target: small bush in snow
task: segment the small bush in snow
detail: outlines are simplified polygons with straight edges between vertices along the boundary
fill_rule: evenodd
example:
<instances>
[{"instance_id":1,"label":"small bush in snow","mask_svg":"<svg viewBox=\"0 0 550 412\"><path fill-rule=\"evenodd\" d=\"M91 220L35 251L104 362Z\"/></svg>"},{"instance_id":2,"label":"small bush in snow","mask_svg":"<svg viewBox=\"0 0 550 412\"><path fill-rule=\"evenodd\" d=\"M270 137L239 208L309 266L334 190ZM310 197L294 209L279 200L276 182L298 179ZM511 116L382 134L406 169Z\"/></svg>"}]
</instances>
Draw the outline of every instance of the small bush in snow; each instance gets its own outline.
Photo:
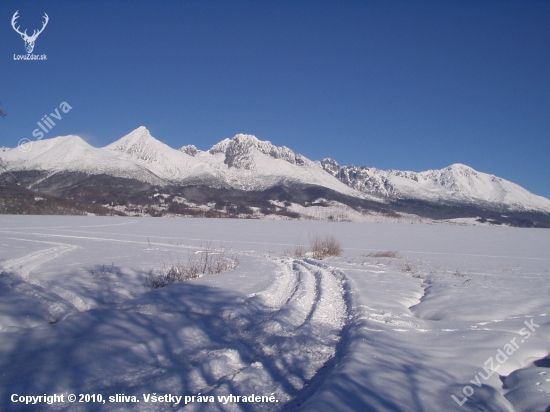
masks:
<instances>
[{"instance_id":1,"label":"small bush in snow","mask_svg":"<svg viewBox=\"0 0 550 412\"><path fill-rule=\"evenodd\" d=\"M234 269L238 264L238 260L236 256L226 257L223 249L217 251L211 247L210 243L204 249L189 255L187 261L179 261L170 266L162 265L161 269L157 271L151 270L151 271L146 283L152 289L157 289L176 282L181 282L200 277L205 274L215 274L220 273Z\"/></svg>"},{"instance_id":2,"label":"small bush in snow","mask_svg":"<svg viewBox=\"0 0 550 412\"><path fill-rule=\"evenodd\" d=\"M340 256L343 250L340 241L336 239L333 235L328 235L323 238L316 236L311 239L310 240L311 251L315 259L323 259L330 256Z\"/></svg>"}]
</instances>

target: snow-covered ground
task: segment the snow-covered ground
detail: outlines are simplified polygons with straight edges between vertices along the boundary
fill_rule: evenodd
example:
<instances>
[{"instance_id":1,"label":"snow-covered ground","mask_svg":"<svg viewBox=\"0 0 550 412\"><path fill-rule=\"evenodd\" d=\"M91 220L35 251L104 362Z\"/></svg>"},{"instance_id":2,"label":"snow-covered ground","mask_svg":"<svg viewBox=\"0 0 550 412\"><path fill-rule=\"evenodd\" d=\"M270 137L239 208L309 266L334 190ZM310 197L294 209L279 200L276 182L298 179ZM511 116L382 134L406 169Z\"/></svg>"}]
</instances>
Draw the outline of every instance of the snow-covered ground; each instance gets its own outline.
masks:
<instances>
[{"instance_id":1,"label":"snow-covered ground","mask_svg":"<svg viewBox=\"0 0 550 412\"><path fill-rule=\"evenodd\" d=\"M28 411L322 411L546 411L550 405L550 358L544 359L550 352L550 231L542 229L377 223L342 223L291 221L92 217L0 216L0 410ZM238 256L238 268L150 291L145 285L149 273L202 252L210 241L215 250ZM297 258L287 255L298 245L306 245L315 236L334 235L344 246L343 256L320 261L307 257ZM64 402L25 405L23 396L39 396L59 394ZM101 395L104 402L79 402L80 394ZM376 257L382 251L397 251L396 257ZM77 394L77 402L69 403L68 394ZM172 394L156 403L153 398Z\"/></svg>"}]
</instances>

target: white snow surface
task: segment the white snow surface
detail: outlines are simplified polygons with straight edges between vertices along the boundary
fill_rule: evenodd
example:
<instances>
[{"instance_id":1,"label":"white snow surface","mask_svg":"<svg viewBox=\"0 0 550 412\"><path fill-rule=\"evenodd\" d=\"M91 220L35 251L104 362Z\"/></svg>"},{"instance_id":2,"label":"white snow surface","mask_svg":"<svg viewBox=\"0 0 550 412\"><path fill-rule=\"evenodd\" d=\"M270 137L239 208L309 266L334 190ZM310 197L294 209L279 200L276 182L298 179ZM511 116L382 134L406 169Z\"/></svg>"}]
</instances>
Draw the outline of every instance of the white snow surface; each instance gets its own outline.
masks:
<instances>
[{"instance_id":1,"label":"white snow surface","mask_svg":"<svg viewBox=\"0 0 550 412\"><path fill-rule=\"evenodd\" d=\"M404 224L332 223L328 222L105 217L21 216L0 216L0 410L7 411L367 411L545 411L550 402L550 350L550 231L541 229ZM150 271L203 252L208 242L219 252L237 255L240 264L234 270L152 290L143 285ZM343 256L321 260L288 256L288 251L316 236L334 235L343 245ZM27 405L9 400L12 396L65 395L65 403ZM106 403L68 403L68 394L101 394ZM273 397L271 402L224 401L228 395ZM185 405L185 398L147 402L146 395L196 396ZM109 402L118 394L135 397L138 401ZM396 250L385 257L375 253Z\"/></svg>"}]
</instances>

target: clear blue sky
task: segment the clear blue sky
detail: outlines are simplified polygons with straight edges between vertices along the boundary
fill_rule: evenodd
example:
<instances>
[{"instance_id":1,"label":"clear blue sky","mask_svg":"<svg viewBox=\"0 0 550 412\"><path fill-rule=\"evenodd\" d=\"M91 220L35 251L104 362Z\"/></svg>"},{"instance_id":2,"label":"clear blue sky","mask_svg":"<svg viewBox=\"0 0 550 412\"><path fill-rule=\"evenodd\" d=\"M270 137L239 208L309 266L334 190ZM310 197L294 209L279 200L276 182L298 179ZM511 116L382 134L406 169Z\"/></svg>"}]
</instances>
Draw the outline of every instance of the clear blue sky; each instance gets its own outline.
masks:
<instances>
[{"instance_id":1,"label":"clear blue sky","mask_svg":"<svg viewBox=\"0 0 550 412\"><path fill-rule=\"evenodd\" d=\"M204 150L226 137L245 132L288 147L312 159L334 158L341 164L367 165L380 168L422 171L460 163L513 181L536 193L550 198L550 1L466 1L322 1L209 1L15 1L7 0L0 9L0 99L9 116L0 120L0 146L15 147L20 138L34 139L32 133L41 117L66 101L73 107L46 137L78 133L94 146L104 146L143 124L155 137L175 148L191 143ZM34 54L47 54L47 61L13 61L13 54L25 54L24 43L9 22L17 9L21 28L39 29L44 11L51 20L36 42Z\"/></svg>"}]
</instances>

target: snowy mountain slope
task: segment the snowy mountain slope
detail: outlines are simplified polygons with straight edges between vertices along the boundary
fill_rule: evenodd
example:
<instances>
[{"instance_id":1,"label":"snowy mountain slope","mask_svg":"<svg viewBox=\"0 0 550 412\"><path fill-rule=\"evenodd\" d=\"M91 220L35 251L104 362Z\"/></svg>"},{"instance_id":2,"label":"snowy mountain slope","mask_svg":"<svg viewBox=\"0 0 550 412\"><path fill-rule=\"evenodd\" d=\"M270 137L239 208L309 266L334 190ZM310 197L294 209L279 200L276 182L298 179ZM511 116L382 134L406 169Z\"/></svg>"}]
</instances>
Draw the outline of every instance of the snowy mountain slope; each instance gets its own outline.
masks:
<instances>
[{"instance_id":1,"label":"snowy mountain slope","mask_svg":"<svg viewBox=\"0 0 550 412\"><path fill-rule=\"evenodd\" d=\"M15 148L2 152L1 157L4 167L13 172L18 171L42 171L51 174L65 172L82 172L88 174L105 174L120 177L132 178L156 184L163 182L149 170L133 162L112 155L107 151L93 147L78 136L69 135L33 142L30 150L27 153Z\"/></svg>"},{"instance_id":2,"label":"snowy mountain slope","mask_svg":"<svg viewBox=\"0 0 550 412\"><path fill-rule=\"evenodd\" d=\"M335 161L331 159L324 159L320 164L330 174L350 186L365 193L372 194L387 198L410 199L418 199L435 202L463 203L502 207L512 210L529 210L550 212L550 200L533 194L516 184L498 177L477 171L465 165L455 164L440 170L431 170L423 172L400 171L394 170L385 171L370 167L341 166Z\"/></svg>"},{"instance_id":3,"label":"snowy mountain slope","mask_svg":"<svg viewBox=\"0 0 550 412\"><path fill-rule=\"evenodd\" d=\"M101 149L102 150L137 164L151 171L163 179L170 182L182 182L193 177L202 177L206 181L210 181L210 178L216 175L215 171L209 165L199 161L185 152L174 149L154 138L145 127L140 126L129 134Z\"/></svg>"},{"instance_id":4,"label":"snowy mountain slope","mask_svg":"<svg viewBox=\"0 0 550 412\"><path fill-rule=\"evenodd\" d=\"M326 174L318 164L294 152L286 147L276 147L268 141L261 141L252 135L238 134L231 139L226 139L212 147L209 151L198 154L197 158L217 164L232 187L245 190L263 190L278 185L288 185L293 184L322 186L347 195L365 198L371 198L366 196L333 178L327 179ZM223 161L223 165L219 162Z\"/></svg>"}]
</instances>

